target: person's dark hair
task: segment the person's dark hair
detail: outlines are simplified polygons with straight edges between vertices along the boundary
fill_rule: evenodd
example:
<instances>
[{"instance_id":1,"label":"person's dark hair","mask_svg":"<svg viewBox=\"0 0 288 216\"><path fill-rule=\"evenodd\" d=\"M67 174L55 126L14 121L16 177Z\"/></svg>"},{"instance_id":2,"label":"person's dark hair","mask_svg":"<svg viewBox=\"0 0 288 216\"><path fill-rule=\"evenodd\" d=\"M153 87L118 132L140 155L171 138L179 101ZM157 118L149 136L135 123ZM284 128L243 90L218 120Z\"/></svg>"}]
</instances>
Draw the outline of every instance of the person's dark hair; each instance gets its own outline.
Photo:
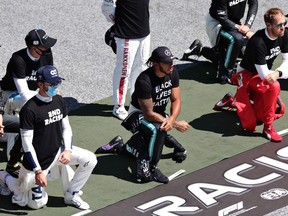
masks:
<instances>
[{"instance_id":1,"label":"person's dark hair","mask_svg":"<svg viewBox=\"0 0 288 216\"><path fill-rule=\"evenodd\" d=\"M279 14L284 15L284 13L281 9L277 8L272 8L268 10L264 15L264 19L265 23L268 23L273 24L275 19L274 17Z\"/></svg>"}]
</instances>

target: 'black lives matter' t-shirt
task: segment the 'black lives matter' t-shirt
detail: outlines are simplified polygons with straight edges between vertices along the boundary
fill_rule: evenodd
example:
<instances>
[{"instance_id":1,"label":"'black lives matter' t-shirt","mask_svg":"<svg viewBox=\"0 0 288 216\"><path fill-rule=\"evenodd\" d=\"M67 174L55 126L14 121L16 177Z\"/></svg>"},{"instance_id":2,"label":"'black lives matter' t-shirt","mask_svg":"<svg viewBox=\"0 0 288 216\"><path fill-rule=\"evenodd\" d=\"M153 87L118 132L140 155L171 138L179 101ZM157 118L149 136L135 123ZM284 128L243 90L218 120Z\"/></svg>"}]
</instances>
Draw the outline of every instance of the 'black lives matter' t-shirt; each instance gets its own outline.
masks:
<instances>
[{"instance_id":1,"label":"'black lives matter' t-shirt","mask_svg":"<svg viewBox=\"0 0 288 216\"><path fill-rule=\"evenodd\" d=\"M173 72L169 75L167 75L161 78L157 77L154 72L152 67L148 69L141 73L138 77L135 84L135 90L132 95L132 99L131 104L136 108L140 109L139 102L138 104L138 99L147 99L152 98L154 107L153 111L165 116L165 110L167 105L170 100L170 96L173 88L179 87L179 76L177 70L174 68Z\"/></svg>"},{"instance_id":2,"label":"'black lives matter' t-shirt","mask_svg":"<svg viewBox=\"0 0 288 216\"><path fill-rule=\"evenodd\" d=\"M13 91L17 90L13 79L16 78L22 79L26 79L27 80L28 88L31 90L36 90L37 88L36 77L36 71L41 67L47 65L53 65L53 59L52 52L48 53L49 54L42 55L38 61L34 61L28 56L27 52L27 48L14 52L8 63L5 76L2 79L1 84L1 88L4 90L8 90Z\"/></svg>"},{"instance_id":3,"label":"'black lives matter' t-shirt","mask_svg":"<svg viewBox=\"0 0 288 216\"><path fill-rule=\"evenodd\" d=\"M253 72L257 73L257 71L255 67L255 64L259 65L263 65L267 64L268 69L272 69L273 63L276 58L281 52L283 53L287 53L288 51L288 33L287 29L285 29L285 33L283 37L278 37L277 39L273 40L269 39L266 34L264 29L257 31L249 40L242 60L240 66L245 69Z\"/></svg>"},{"instance_id":4,"label":"'black lives matter' t-shirt","mask_svg":"<svg viewBox=\"0 0 288 216\"><path fill-rule=\"evenodd\" d=\"M63 143L62 132L63 132L62 123L62 119L67 116L67 110L64 101L62 97L58 95L53 97L52 101L48 103L40 100L35 96L28 101L23 107L20 112L20 128L34 131L33 139L32 143L36 153L39 162L42 169L46 169L53 161L60 147ZM29 170L33 170L33 162L34 160L29 153L25 153L23 160L23 166Z\"/></svg>"}]
</instances>

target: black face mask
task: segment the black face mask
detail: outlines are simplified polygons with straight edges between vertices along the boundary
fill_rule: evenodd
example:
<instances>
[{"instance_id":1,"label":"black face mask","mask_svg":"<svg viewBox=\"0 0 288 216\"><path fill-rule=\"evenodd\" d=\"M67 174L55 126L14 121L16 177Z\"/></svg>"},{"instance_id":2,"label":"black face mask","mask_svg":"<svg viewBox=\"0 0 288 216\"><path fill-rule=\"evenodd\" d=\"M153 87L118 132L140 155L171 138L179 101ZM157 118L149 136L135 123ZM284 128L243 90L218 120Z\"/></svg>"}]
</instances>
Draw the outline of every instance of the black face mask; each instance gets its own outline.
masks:
<instances>
[{"instance_id":1,"label":"black face mask","mask_svg":"<svg viewBox=\"0 0 288 216\"><path fill-rule=\"evenodd\" d=\"M46 55L51 55L52 51L50 47L49 49L48 49L43 52L42 51L42 55L48 56Z\"/></svg>"},{"instance_id":2,"label":"black face mask","mask_svg":"<svg viewBox=\"0 0 288 216\"><path fill-rule=\"evenodd\" d=\"M40 50L42 49L36 48L35 52L39 55L44 56L51 55L52 51L51 48L48 49L44 51Z\"/></svg>"}]
</instances>

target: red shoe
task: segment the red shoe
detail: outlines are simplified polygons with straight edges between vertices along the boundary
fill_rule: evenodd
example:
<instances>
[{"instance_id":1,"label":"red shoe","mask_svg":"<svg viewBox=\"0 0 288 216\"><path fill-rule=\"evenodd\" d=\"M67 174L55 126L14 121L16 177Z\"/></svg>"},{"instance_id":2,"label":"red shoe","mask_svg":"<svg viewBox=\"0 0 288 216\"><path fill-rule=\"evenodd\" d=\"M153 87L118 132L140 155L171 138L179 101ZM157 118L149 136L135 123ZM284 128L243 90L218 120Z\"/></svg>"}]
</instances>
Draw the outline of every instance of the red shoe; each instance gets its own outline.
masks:
<instances>
[{"instance_id":1,"label":"red shoe","mask_svg":"<svg viewBox=\"0 0 288 216\"><path fill-rule=\"evenodd\" d=\"M282 137L278 134L273 125L272 124L270 125L264 125L263 132L264 137L265 137L273 142L280 142L282 141Z\"/></svg>"},{"instance_id":2,"label":"red shoe","mask_svg":"<svg viewBox=\"0 0 288 216\"><path fill-rule=\"evenodd\" d=\"M227 93L223 98L214 105L213 110L218 111L224 110L222 109L226 107L230 108L234 108L234 106L232 106L233 99L233 95L231 93Z\"/></svg>"}]
</instances>

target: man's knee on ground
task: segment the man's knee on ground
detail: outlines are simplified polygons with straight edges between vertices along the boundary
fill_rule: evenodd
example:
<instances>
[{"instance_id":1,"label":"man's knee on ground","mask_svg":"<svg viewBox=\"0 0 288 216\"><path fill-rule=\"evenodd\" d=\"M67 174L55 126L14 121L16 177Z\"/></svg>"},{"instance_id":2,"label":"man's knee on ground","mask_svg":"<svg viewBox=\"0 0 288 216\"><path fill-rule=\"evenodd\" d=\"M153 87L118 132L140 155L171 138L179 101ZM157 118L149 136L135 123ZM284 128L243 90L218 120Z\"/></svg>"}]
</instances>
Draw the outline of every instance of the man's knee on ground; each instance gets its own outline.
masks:
<instances>
[{"instance_id":1,"label":"man's knee on ground","mask_svg":"<svg viewBox=\"0 0 288 216\"><path fill-rule=\"evenodd\" d=\"M37 185L36 185L29 190L29 191L16 195L14 194L12 197L12 203L14 203L18 205L23 207L27 205L29 207L32 209L39 209L43 207L47 204L48 200L48 195L45 190L45 189Z\"/></svg>"},{"instance_id":2,"label":"man's knee on ground","mask_svg":"<svg viewBox=\"0 0 288 216\"><path fill-rule=\"evenodd\" d=\"M41 187L37 185L34 186L36 187L31 188L31 189L28 193L28 201L27 206L33 209L39 209L43 207L47 204L48 200L48 195L43 187Z\"/></svg>"}]
</instances>

